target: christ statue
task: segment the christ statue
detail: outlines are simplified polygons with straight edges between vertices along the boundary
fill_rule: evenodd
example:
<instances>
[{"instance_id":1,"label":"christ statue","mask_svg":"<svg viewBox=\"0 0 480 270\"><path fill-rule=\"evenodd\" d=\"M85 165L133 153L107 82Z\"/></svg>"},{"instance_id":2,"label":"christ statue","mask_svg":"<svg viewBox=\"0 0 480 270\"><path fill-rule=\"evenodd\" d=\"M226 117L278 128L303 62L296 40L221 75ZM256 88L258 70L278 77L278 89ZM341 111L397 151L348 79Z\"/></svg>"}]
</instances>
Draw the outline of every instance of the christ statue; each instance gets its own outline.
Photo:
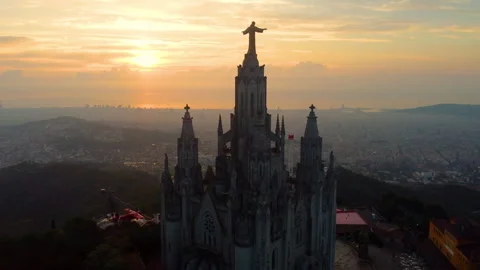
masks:
<instances>
[{"instance_id":1,"label":"christ statue","mask_svg":"<svg viewBox=\"0 0 480 270\"><path fill-rule=\"evenodd\" d=\"M256 54L255 35L256 32L261 33L263 33L264 30L268 30L265 28L259 28L255 26L255 22L253 21L249 27L241 33L245 34L243 35L249 34L249 45L247 54Z\"/></svg>"}]
</instances>

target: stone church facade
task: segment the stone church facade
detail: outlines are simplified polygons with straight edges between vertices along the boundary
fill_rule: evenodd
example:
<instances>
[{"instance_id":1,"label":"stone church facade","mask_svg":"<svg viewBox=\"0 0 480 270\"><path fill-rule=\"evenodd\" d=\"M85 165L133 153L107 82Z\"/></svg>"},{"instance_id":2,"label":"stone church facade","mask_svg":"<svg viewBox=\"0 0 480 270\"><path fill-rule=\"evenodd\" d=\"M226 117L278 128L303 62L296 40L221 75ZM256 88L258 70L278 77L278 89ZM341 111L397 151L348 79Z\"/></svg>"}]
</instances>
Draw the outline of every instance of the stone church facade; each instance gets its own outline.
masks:
<instances>
[{"instance_id":1,"label":"stone church facade","mask_svg":"<svg viewBox=\"0 0 480 270\"><path fill-rule=\"evenodd\" d=\"M264 65L260 66L255 49L255 32L264 32L253 24L243 32L250 34L249 48L235 78L235 104L234 113L230 114L230 126L225 131L220 116L218 122L218 153L214 170L210 165L203 176L201 166L198 162L198 140L195 136L190 109L187 104L180 137L177 142L177 162L174 173L169 172L168 156L165 157L165 169L161 177L161 200L162 206L160 218L162 234L162 257L163 269L172 270L214 269L257 270L334 270L336 210L336 182L334 176L334 155L330 153L328 164L324 164L322 158L322 139L319 135L313 104L308 116L304 135L301 139L301 156L296 168L296 178L290 176L285 165L285 151L286 131L283 117L276 116L275 131L271 130L272 123L271 116L267 111L267 82Z\"/></svg>"}]
</instances>

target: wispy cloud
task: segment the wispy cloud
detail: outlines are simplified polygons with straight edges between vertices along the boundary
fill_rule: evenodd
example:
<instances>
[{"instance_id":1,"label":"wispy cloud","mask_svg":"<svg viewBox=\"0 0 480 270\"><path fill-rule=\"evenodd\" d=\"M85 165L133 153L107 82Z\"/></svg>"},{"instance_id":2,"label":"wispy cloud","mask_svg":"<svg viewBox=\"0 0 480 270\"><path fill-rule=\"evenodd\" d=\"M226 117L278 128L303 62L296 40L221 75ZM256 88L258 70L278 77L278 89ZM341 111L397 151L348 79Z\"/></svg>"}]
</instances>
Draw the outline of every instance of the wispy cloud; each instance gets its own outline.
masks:
<instances>
[{"instance_id":1,"label":"wispy cloud","mask_svg":"<svg viewBox=\"0 0 480 270\"><path fill-rule=\"evenodd\" d=\"M362 1L362 0L352 5L358 6L376 11L389 12L401 11L412 10L454 10L461 9L463 5L467 4L471 2L471 0L401 0L379 1Z\"/></svg>"},{"instance_id":2,"label":"wispy cloud","mask_svg":"<svg viewBox=\"0 0 480 270\"><path fill-rule=\"evenodd\" d=\"M476 26L465 26L451 25L449 26L442 27L440 28L436 28L430 29L430 32L443 32L462 33L475 33L480 34L480 25Z\"/></svg>"},{"instance_id":3,"label":"wispy cloud","mask_svg":"<svg viewBox=\"0 0 480 270\"><path fill-rule=\"evenodd\" d=\"M24 37L12 36L0 36L0 46L7 46L20 44L25 43L32 42L32 40L28 38Z\"/></svg>"},{"instance_id":4,"label":"wispy cloud","mask_svg":"<svg viewBox=\"0 0 480 270\"><path fill-rule=\"evenodd\" d=\"M102 52L74 51L43 51L28 50L30 51L18 52L10 52L4 53L0 52L0 67L11 69L36 69L57 71L62 69L67 70L71 70L88 68L89 66L102 65L107 67L113 65L117 62L116 60L130 57L133 57L133 54L128 52L110 52L106 51Z\"/></svg>"}]
</instances>

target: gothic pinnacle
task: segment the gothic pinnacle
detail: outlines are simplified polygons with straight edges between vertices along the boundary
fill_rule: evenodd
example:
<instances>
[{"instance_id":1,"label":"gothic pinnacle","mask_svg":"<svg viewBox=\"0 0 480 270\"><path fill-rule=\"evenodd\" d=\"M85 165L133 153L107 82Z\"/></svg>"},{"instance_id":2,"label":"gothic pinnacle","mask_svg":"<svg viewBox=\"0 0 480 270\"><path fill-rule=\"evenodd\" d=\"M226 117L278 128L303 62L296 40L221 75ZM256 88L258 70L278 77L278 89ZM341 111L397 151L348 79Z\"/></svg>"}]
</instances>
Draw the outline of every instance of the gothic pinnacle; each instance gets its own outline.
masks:
<instances>
[{"instance_id":1,"label":"gothic pinnacle","mask_svg":"<svg viewBox=\"0 0 480 270\"><path fill-rule=\"evenodd\" d=\"M309 114L307 118L307 122L304 135L305 138L309 137L310 138L317 138L319 135L317 123L317 117L314 111L315 107L313 104L309 107L310 111Z\"/></svg>"},{"instance_id":2,"label":"gothic pinnacle","mask_svg":"<svg viewBox=\"0 0 480 270\"><path fill-rule=\"evenodd\" d=\"M286 133L285 126L284 117L282 114L281 127L281 135L283 135L283 137Z\"/></svg>"},{"instance_id":3,"label":"gothic pinnacle","mask_svg":"<svg viewBox=\"0 0 480 270\"><path fill-rule=\"evenodd\" d=\"M276 125L275 133L278 135L280 134L280 124L279 119L279 115L277 112Z\"/></svg>"},{"instance_id":4,"label":"gothic pinnacle","mask_svg":"<svg viewBox=\"0 0 480 270\"><path fill-rule=\"evenodd\" d=\"M165 152L164 167L164 171L168 172L169 170L168 165L169 167L168 160L168 156Z\"/></svg>"},{"instance_id":5,"label":"gothic pinnacle","mask_svg":"<svg viewBox=\"0 0 480 270\"><path fill-rule=\"evenodd\" d=\"M217 130L218 134L223 134L223 128L221 115L219 114L218 126Z\"/></svg>"},{"instance_id":6,"label":"gothic pinnacle","mask_svg":"<svg viewBox=\"0 0 480 270\"><path fill-rule=\"evenodd\" d=\"M309 107L310 111L308 118L310 118L308 119L312 118L316 119L317 118L314 111L316 108L313 104Z\"/></svg>"},{"instance_id":7,"label":"gothic pinnacle","mask_svg":"<svg viewBox=\"0 0 480 270\"><path fill-rule=\"evenodd\" d=\"M190 112L189 113L190 108L188 104L184 107L185 111L184 117L182 117L183 121L181 134L181 138L193 138L195 137L194 132L193 125L192 123L193 117L191 117Z\"/></svg>"}]
</instances>

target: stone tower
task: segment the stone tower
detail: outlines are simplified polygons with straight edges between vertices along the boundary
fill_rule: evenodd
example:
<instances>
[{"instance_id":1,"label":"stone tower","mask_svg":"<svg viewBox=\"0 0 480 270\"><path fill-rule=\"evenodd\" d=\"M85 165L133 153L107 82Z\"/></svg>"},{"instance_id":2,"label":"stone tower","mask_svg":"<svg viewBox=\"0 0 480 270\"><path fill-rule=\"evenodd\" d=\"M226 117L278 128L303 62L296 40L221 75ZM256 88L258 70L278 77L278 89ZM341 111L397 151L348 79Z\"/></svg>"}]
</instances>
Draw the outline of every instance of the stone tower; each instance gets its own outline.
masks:
<instances>
[{"instance_id":1,"label":"stone tower","mask_svg":"<svg viewBox=\"0 0 480 270\"><path fill-rule=\"evenodd\" d=\"M297 166L297 178L290 177L285 167L285 142L286 132L284 118L276 117L275 132L271 130L271 116L267 111L267 79L264 72L265 66L259 66L255 45L255 34L265 31L253 24L242 33L249 34L249 48L235 78L235 104L234 113L230 115L230 128L224 131L221 115L218 120L218 153L215 163L215 169L208 167L204 178L201 173L201 167L198 163L198 141L195 137L188 104L183 119L182 133L178 141L178 159L174 177L169 173L167 156L161 180L162 186L161 226L163 239L162 260L165 269L218 269L255 270L334 269L334 260L336 207L335 198L334 157L332 152L326 173L322 158L322 139L319 135L313 104L310 108L304 135L301 140L301 159Z\"/></svg>"}]
</instances>

